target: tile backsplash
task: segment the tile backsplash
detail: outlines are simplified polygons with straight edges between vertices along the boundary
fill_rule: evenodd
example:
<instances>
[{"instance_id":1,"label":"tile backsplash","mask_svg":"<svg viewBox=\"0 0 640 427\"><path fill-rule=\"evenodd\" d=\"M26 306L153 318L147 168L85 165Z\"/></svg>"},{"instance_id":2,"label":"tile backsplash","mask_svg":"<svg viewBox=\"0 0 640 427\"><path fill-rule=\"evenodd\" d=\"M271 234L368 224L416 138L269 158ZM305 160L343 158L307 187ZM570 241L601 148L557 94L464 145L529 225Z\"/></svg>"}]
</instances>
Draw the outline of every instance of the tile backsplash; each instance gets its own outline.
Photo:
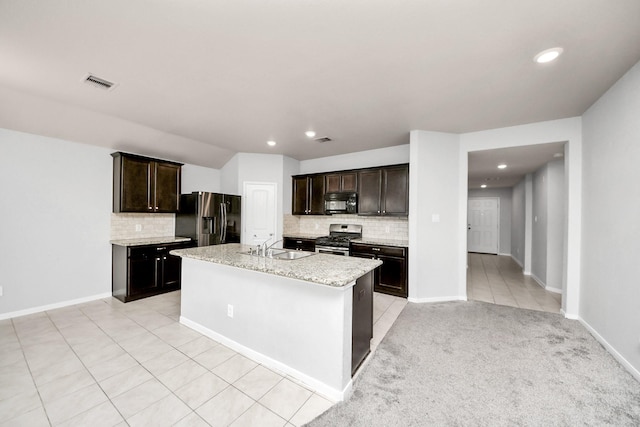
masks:
<instances>
[{"instance_id":1,"label":"tile backsplash","mask_svg":"<svg viewBox=\"0 0 640 427\"><path fill-rule=\"evenodd\" d=\"M304 216L284 215L283 230L284 234L294 235L298 233L305 235L324 235L328 234L330 224L359 224L363 226L363 238L375 239L408 240L408 218L404 217L373 217L350 215L310 216Z\"/></svg>"},{"instance_id":2,"label":"tile backsplash","mask_svg":"<svg viewBox=\"0 0 640 427\"><path fill-rule=\"evenodd\" d=\"M119 240L152 237L175 236L175 214L156 214L134 213L111 213L111 240Z\"/></svg>"}]
</instances>

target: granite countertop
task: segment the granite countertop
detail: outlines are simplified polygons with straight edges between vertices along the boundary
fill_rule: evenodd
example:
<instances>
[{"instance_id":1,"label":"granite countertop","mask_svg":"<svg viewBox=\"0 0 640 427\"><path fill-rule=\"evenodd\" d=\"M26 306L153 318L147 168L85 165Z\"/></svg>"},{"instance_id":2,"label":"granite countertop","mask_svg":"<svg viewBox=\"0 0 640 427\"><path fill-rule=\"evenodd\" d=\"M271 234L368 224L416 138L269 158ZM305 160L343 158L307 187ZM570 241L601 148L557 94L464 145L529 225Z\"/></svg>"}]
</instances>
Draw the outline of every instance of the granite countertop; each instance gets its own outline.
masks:
<instances>
[{"instance_id":1,"label":"granite countertop","mask_svg":"<svg viewBox=\"0 0 640 427\"><path fill-rule=\"evenodd\" d=\"M111 240L110 243L114 245L123 246L138 246L159 244L176 243L190 241L191 239L186 237L174 236L162 236L158 237L144 238L131 239Z\"/></svg>"},{"instance_id":2,"label":"granite countertop","mask_svg":"<svg viewBox=\"0 0 640 427\"><path fill-rule=\"evenodd\" d=\"M370 259L316 253L310 256L294 260L282 260L262 257L240 253L248 251L252 246L237 244L220 245L174 250L169 253L186 258L190 258L286 277L334 287L343 287L353 282L358 278L382 264L382 261Z\"/></svg>"},{"instance_id":3,"label":"granite countertop","mask_svg":"<svg viewBox=\"0 0 640 427\"><path fill-rule=\"evenodd\" d=\"M408 247L408 241L406 240L389 239L371 238L362 238L358 239L353 239L352 242L367 244L374 245L390 246L401 247Z\"/></svg>"}]
</instances>

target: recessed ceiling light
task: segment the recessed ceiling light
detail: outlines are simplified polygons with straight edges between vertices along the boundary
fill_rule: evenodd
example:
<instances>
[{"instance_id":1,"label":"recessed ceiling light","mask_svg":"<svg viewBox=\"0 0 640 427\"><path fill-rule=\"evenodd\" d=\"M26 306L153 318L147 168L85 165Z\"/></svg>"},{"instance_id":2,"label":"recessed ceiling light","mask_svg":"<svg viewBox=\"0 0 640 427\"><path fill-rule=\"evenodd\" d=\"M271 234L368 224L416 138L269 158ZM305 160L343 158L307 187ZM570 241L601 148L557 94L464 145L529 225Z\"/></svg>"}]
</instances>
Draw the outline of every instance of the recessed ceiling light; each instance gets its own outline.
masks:
<instances>
[{"instance_id":1,"label":"recessed ceiling light","mask_svg":"<svg viewBox=\"0 0 640 427\"><path fill-rule=\"evenodd\" d=\"M481 187L481 188L485 188L488 186L486 184L482 184Z\"/></svg>"},{"instance_id":2,"label":"recessed ceiling light","mask_svg":"<svg viewBox=\"0 0 640 427\"><path fill-rule=\"evenodd\" d=\"M505 164L501 164L497 166L498 168L499 169L503 169L507 168L507 165Z\"/></svg>"},{"instance_id":3,"label":"recessed ceiling light","mask_svg":"<svg viewBox=\"0 0 640 427\"><path fill-rule=\"evenodd\" d=\"M310 131L306 131L305 134L307 137L312 138L316 136L316 132L311 130Z\"/></svg>"},{"instance_id":4,"label":"recessed ceiling light","mask_svg":"<svg viewBox=\"0 0 640 427\"><path fill-rule=\"evenodd\" d=\"M276 144L277 143L273 140L269 140L268 142L267 140L267 145L271 146L275 146Z\"/></svg>"},{"instance_id":5,"label":"recessed ceiling light","mask_svg":"<svg viewBox=\"0 0 640 427\"><path fill-rule=\"evenodd\" d=\"M552 61L559 57L563 50L561 47L550 48L539 53L534 57L534 61L538 63L547 63Z\"/></svg>"}]
</instances>

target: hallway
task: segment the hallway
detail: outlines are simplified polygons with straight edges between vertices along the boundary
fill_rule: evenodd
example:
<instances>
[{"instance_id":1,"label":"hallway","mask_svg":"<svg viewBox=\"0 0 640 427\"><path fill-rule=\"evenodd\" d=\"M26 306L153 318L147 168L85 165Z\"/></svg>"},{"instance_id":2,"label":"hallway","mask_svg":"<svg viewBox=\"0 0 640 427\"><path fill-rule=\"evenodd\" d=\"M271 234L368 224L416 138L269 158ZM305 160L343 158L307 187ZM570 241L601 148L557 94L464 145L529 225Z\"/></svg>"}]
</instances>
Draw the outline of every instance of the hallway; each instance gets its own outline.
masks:
<instances>
[{"instance_id":1,"label":"hallway","mask_svg":"<svg viewBox=\"0 0 640 427\"><path fill-rule=\"evenodd\" d=\"M562 294L547 291L538 284L531 276L527 276L522 273L522 269L511 257L506 256L472 253L468 253L467 288L467 296L469 300L481 301L495 304L556 313L560 311Z\"/></svg>"}]
</instances>

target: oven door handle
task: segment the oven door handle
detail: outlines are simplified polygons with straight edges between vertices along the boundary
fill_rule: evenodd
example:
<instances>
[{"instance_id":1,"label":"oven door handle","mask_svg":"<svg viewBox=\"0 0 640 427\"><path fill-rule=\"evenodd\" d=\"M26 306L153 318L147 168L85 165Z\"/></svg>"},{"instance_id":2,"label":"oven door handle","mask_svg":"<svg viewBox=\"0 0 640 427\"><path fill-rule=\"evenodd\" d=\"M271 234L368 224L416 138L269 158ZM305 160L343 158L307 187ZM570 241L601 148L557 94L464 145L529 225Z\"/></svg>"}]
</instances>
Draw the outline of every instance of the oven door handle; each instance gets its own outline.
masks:
<instances>
[{"instance_id":1,"label":"oven door handle","mask_svg":"<svg viewBox=\"0 0 640 427\"><path fill-rule=\"evenodd\" d=\"M316 253L333 254L333 255L348 256L349 252L348 248L334 248L320 247L316 247Z\"/></svg>"}]
</instances>

